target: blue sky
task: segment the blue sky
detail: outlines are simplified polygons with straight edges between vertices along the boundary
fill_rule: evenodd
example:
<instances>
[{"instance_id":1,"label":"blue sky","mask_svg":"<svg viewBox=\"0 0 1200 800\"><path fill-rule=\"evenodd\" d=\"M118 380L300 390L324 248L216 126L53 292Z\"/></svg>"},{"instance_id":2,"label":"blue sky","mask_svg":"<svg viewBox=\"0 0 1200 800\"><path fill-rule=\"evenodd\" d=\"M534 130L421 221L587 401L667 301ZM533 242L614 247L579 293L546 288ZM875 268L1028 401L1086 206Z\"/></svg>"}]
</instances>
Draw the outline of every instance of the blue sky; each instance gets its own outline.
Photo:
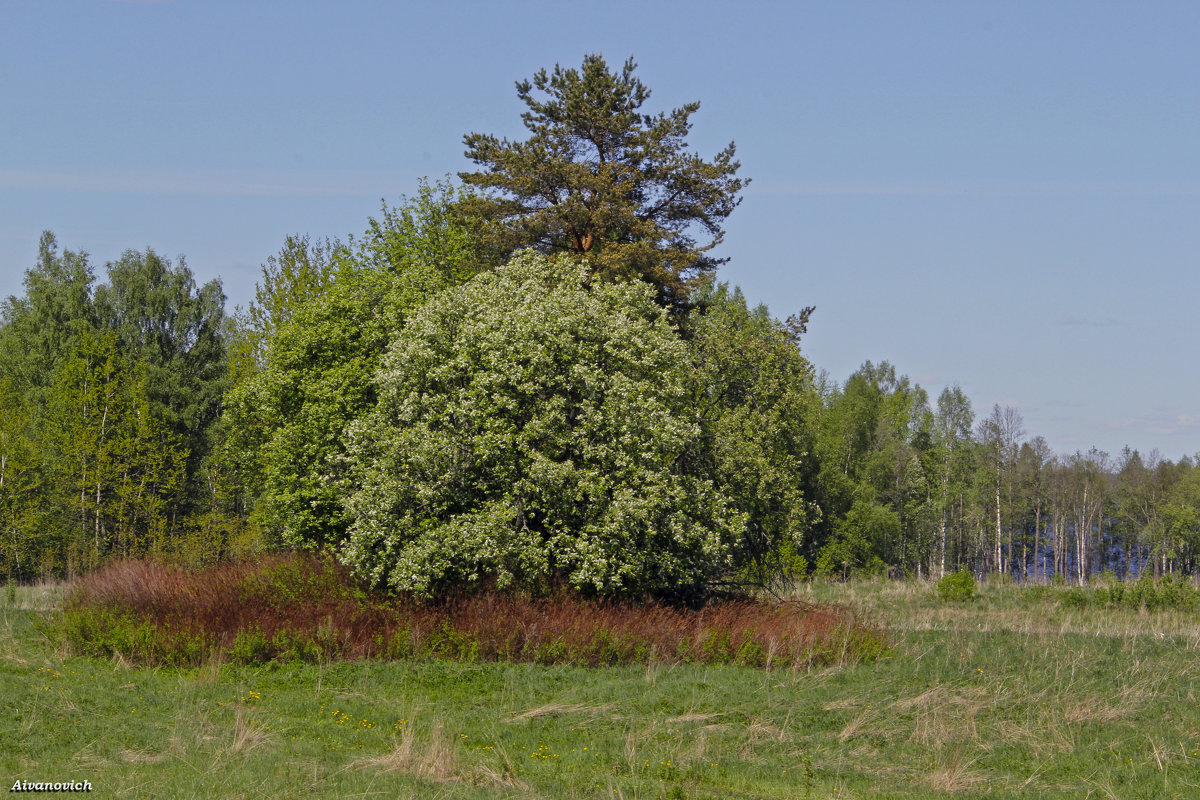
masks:
<instances>
[{"instance_id":1,"label":"blue sky","mask_svg":"<svg viewBox=\"0 0 1200 800\"><path fill-rule=\"evenodd\" d=\"M815 365L842 381L865 360L888 360L936 396L946 384L960 383L983 417L994 403L1018 407L1030 434L1041 434L1061 454L1094 446L1116 454L1124 444L1174 459L1200 451L1200 263L1200 3L1010 2L641 3L521 2L454 3L55 0L4 0L0 25L0 295L19 293L42 229L53 229L64 247L91 252L98 271L128 247L183 255L200 280L221 277L231 306L249 301L260 265L291 232L344 237L361 231L381 203L414 192L418 178L469 169L460 139L470 130L523 137L514 82L555 63L578 65L587 52L601 52L614 65L634 55L655 112L700 99L690 144L707 157L734 139L750 188L727 226L723 277L781 317L806 305L818 306L804 348Z\"/></svg>"}]
</instances>

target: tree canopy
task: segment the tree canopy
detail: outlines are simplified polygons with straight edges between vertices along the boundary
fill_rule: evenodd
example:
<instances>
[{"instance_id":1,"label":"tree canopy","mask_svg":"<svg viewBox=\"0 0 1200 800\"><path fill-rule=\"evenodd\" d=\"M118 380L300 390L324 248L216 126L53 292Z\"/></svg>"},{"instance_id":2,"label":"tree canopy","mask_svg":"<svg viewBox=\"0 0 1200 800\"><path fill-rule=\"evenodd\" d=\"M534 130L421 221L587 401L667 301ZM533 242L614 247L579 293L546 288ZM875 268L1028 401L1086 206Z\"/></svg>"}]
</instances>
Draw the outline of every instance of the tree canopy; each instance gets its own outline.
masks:
<instances>
[{"instance_id":1,"label":"tree canopy","mask_svg":"<svg viewBox=\"0 0 1200 800\"><path fill-rule=\"evenodd\" d=\"M86 253L59 250L53 234L42 236L37 264L25 274L26 296L6 300L0 313L0 389L6 421L0 430L0 550L11 573L76 571L109 557L177 552L191 545L187 529L208 498L202 475L225 384L224 297L218 281L198 287L182 259L173 264L150 251L128 251L106 267L108 282L97 286Z\"/></svg>"},{"instance_id":2,"label":"tree canopy","mask_svg":"<svg viewBox=\"0 0 1200 800\"><path fill-rule=\"evenodd\" d=\"M681 456L698 442L700 428L690 419L686 349L645 286L591 281L586 266L526 253L502 268L435 296L405 325L378 373L380 403L354 430L350 454L358 490L348 502L353 521L342 556L359 572L394 589L422 593L495 583L541 589L558 580L587 593L696 595L727 568L731 543L745 522L707 478L684 473Z\"/></svg>"},{"instance_id":3,"label":"tree canopy","mask_svg":"<svg viewBox=\"0 0 1200 800\"><path fill-rule=\"evenodd\" d=\"M724 221L740 202L739 193L750 181L735 176L739 167L732 142L709 162L688 150L687 138L699 102L688 103L667 113L646 114L641 111L651 92L635 75L636 64L631 57L619 71L611 71L601 55L586 55L580 69L556 66L551 74L543 70L516 85L518 95L527 108L521 117L531 136L520 143L478 132L465 135L466 156L483 169L458 173L463 182L484 192L470 206L489 222L485 234L500 248L509 252L530 246L544 253L569 252L585 258L595 272L608 277L641 278L657 288L660 303L682 304L696 280L723 262L708 252L722 240Z\"/></svg>"},{"instance_id":4,"label":"tree canopy","mask_svg":"<svg viewBox=\"0 0 1200 800\"><path fill-rule=\"evenodd\" d=\"M375 376L384 352L411 314L440 290L463 282L481 263L463 218L448 211L463 195L444 184L423 184L417 195L394 208L385 206L379 218L372 219L364 236L347 244L310 243L301 237L289 237L279 256L268 261L247 326L248 350L258 354L228 395L229 457L239 465L262 522L273 539L295 547L318 548L339 543L345 532L343 470L348 426L374 408L377 397Z\"/></svg>"},{"instance_id":5,"label":"tree canopy","mask_svg":"<svg viewBox=\"0 0 1200 800\"><path fill-rule=\"evenodd\" d=\"M820 399L813 385L812 369L795 344L793 328L770 317L766 306L749 309L741 292L722 285L708 287L696 297L703 313L695 313L687 339L691 358L689 375L693 401L691 413L701 426L702 439L688 466L697 474L711 478L736 509L746 515L745 533L734 542L732 555L738 579L763 583L805 572L806 560L802 557L821 512L814 502L817 465L814 450Z\"/></svg>"}]
</instances>

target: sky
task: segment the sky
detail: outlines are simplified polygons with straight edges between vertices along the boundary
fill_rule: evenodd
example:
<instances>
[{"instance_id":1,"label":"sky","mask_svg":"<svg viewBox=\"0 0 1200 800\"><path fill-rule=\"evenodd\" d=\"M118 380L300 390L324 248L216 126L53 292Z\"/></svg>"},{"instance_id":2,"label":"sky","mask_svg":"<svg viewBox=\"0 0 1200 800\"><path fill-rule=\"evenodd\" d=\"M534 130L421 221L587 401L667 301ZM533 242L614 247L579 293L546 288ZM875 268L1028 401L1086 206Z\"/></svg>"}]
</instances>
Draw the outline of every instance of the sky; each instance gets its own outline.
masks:
<instances>
[{"instance_id":1,"label":"sky","mask_svg":"<svg viewBox=\"0 0 1200 800\"><path fill-rule=\"evenodd\" d=\"M553 65L578 66L586 53L601 53L613 67L634 56L654 113L699 100L688 144L707 158L733 140L749 186L726 226L721 277L781 318L811 304L817 307L802 347L817 369L842 382L866 360L889 362L936 398L947 385L961 385L981 419L997 404L1020 411L1028 436L1041 435L1061 455L1096 447L1116 457L1124 446L1174 459L1200 451L1200 39L1200 4L1193 2L761 2L485 2L4 0L0 14L0 296L22 294L22 273L34 263L41 230L53 230L63 248L90 253L97 273L131 247L185 260L200 282L220 278L231 309L251 301L261 265L293 233L338 237L361 233L382 205L415 193L418 181L472 169L461 140L470 131L525 138L514 83Z\"/></svg>"}]
</instances>

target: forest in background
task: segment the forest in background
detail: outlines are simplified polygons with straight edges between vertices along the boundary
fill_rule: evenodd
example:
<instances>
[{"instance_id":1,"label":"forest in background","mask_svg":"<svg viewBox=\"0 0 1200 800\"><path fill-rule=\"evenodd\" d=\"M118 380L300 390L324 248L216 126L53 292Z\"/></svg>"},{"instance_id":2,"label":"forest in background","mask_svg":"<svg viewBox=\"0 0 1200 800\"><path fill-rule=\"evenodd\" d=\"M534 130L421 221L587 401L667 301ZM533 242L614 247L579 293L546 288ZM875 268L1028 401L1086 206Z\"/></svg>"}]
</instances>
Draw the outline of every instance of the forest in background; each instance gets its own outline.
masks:
<instances>
[{"instance_id":1,"label":"forest in background","mask_svg":"<svg viewBox=\"0 0 1200 800\"><path fill-rule=\"evenodd\" d=\"M479 171L430 185L382 213L346 242L290 236L266 263L250 307L230 313L218 281L198 286L186 262L132 249L103 269L44 234L22 296L7 298L0 315L0 568L12 580L80 574L117 558L150 556L196 566L277 549L329 550L371 582L405 592L487 583L530 585L555 579L596 594L654 592L668 586L727 587L813 576L937 577L960 568L1032 581L1085 581L1098 574L1195 574L1200 532L1200 463L1133 451L1056 453L1008 406L977 412L959 387L948 388L935 400L890 364L867 362L844 382L831 379L804 359L801 345L813 308L779 321L715 278L720 262L709 255L743 187L732 144L709 162L683 151L695 103L652 117L637 111L649 95L629 62L619 71L590 56L579 71L557 69L517 85L531 139L516 143L475 133L463 139Z\"/></svg>"}]
</instances>

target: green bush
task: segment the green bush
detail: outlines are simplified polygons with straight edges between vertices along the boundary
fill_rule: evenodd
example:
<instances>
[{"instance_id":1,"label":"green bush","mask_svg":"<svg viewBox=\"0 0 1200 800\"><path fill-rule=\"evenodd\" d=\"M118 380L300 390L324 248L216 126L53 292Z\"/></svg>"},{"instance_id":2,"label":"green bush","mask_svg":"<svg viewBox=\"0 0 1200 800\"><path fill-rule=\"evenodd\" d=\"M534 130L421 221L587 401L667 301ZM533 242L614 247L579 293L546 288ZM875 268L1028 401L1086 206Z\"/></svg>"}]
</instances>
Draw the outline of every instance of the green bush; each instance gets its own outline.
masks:
<instances>
[{"instance_id":1,"label":"green bush","mask_svg":"<svg viewBox=\"0 0 1200 800\"><path fill-rule=\"evenodd\" d=\"M1181 575L1168 574L1161 577L1159 583L1159 595L1162 606L1182 610L1195 610L1200 600L1200 595L1188 579Z\"/></svg>"},{"instance_id":2,"label":"green bush","mask_svg":"<svg viewBox=\"0 0 1200 800\"><path fill-rule=\"evenodd\" d=\"M265 663L271 660L271 643L261 630L253 629L254 630L241 631L236 635L228 653L229 658L235 663L242 664L254 664Z\"/></svg>"},{"instance_id":3,"label":"green bush","mask_svg":"<svg viewBox=\"0 0 1200 800\"><path fill-rule=\"evenodd\" d=\"M270 649L274 656L274 660L281 663L298 662L314 663L320 661L324 653L320 644L308 637L299 633L284 629L276 632L270 641Z\"/></svg>"},{"instance_id":4,"label":"green bush","mask_svg":"<svg viewBox=\"0 0 1200 800\"><path fill-rule=\"evenodd\" d=\"M1137 580L1132 582L1129 586L1125 601L1128 606L1135 609L1143 607L1147 610L1153 610L1158 607L1160 599L1152 573L1148 570L1143 570L1139 575Z\"/></svg>"},{"instance_id":5,"label":"green bush","mask_svg":"<svg viewBox=\"0 0 1200 800\"><path fill-rule=\"evenodd\" d=\"M556 638L535 648L532 653L532 662L543 665L549 665L570 662L570 653L567 644L560 638Z\"/></svg>"},{"instance_id":6,"label":"green bush","mask_svg":"<svg viewBox=\"0 0 1200 800\"><path fill-rule=\"evenodd\" d=\"M720 664L729 662L734 656L734 649L729 634L724 631L713 631L706 634L701 640L698 660L704 663Z\"/></svg>"},{"instance_id":7,"label":"green bush","mask_svg":"<svg viewBox=\"0 0 1200 800\"><path fill-rule=\"evenodd\" d=\"M591 642L587 648L584 657L585 662L603 665L614 665L620 663L622 655L620 643L615 635L609 630L599 629L594 634Z\"/></svg>"},{"instance_id":8,"label":"green bush","mask_svg":"<svg viewBox=\"0 0 1200 800\"><path fill-rule=\"evenodd\" d=\"M976 596L977 584L972 573L964 569L947 575L940 579L936 585L937 594L944 601L970 601Z\"/></svg>"},{"instance_id":9,"label":"green bush","mask_svg":"<svg viewBox=\"0 0 1200 800\"><path fill-rule=\"evenodd\" d=\"M173 666L189 666L201 663L209 653L210 643L203 635L157 627L130 614L100 609L71 609L66 611L55 626L57 633L74 652L92 657L105 658L118 655L139 664L159 664Z\"/></svg>"},{"instance_id":10,"label":"green bush","mask_svg":"<svg viewBox=\"0 0 1200 800\"><path fill-rule=\"evenodd\" d=\"M1062 592L1061 597L1061 602L1064 608L1086 608L1089 604L1089 594L1079 587L1071 587Z\"/></svg>"},{"instance_id":11,"label":"green bush","mask_svg":"<svg viewBox=\"0 0 1200 800\"><path fill-rule=\"evenodd\" d=\"M747 639L738 650L734 660L739 665L757 668L761 668L765 666L767 661L767 654L761 645L753 639Z\"/></svg>"},{"instance_id":12,"label":"green bush","mask_svg":"<svg viewBox=\"0 0 1200 800\"><path fill-rule=\"evenodd\" d=\"M454 660L473 662L480 660L480 643L472 634L456 629L452 623L447 620L442 622L425 640L424 649L429 656Z\"/></svg>"},{"instance_id":13,"label":"green bush","mask_svg":"<svg viewBox=\"0 0 1200 800\"><path fill-rule=\"evenodd\" d=\"M383 656L388 659L399 660L413 657L417 650L412 630L405 625L397 629L386 646L382 650Z\"/></svg>"},{"instance_id":14,"label":"green bush","mask_svg":"<svg viewBox=\"0 0 1200 800\"><path fill-rule=\"evenodd\" d=\"M1166 609L1189 611L1200 608L1200 593L1185 576L1166 575L1156 580L1150 571L1145 571L1134 581L1103 583L1088 587L1072 587L1054 591L1064 608L1083 608L1091 606L1113 609L1120 608L1151 611ZM1103 576L1098 581L1106 580Z\"/></svg>"},{"instance_id":15,"label":"green bush","mask_svg":"<svg viewBox=\"0 0 1200 800\"><path fill-rule=\"evenodd\" d=\"M1098 587L1096 591L1096 597L1098 605L1103 605L1107 607L1118 607L1124 604L1126 593L1126 587L1124 583L1117 581L1105 586Z\"/></svg>"}]
</instances>

